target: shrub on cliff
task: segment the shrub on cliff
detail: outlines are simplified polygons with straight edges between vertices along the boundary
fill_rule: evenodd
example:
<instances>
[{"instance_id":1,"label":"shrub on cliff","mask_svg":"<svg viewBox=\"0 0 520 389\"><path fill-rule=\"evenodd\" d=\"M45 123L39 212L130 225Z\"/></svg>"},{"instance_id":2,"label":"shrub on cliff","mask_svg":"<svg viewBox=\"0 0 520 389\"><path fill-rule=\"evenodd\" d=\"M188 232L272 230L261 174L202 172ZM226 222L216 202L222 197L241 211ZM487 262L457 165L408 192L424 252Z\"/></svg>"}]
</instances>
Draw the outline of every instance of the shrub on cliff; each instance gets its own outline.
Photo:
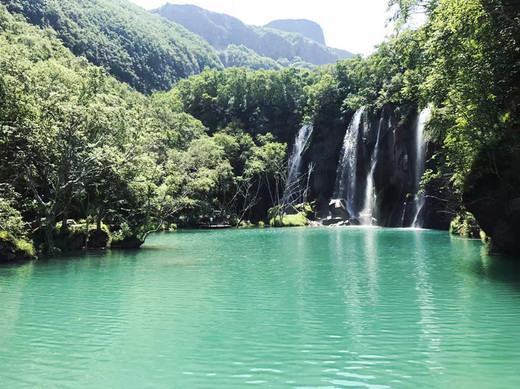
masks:
<instances>
[{"instance_id":1,"label":"shrub on cliff","mask_svg":"<svg viewBox=\"0 0 520 389\"><path fill-rule=\"evenodd\" d=\"M466 238L475 239L480 239L481 237L480 231L481 233L480 227L474 216L470 212L465 212L465 213L457 215L450 224L450 233L454 235L458 235Z\"/></svg>"},{"instance_id":2,"label":"shrub on cliff","mask_svg":"<svg viewBox=\"0 0 520 389\"><path fill-rule=\"evenodd\" d=\"M33 244L27 237L25 230L25 224L19 211L12 206L12 202L4 198L0 198L0 260L29 259L33 257L35 252Z\"/></svg>"}]
</instances>

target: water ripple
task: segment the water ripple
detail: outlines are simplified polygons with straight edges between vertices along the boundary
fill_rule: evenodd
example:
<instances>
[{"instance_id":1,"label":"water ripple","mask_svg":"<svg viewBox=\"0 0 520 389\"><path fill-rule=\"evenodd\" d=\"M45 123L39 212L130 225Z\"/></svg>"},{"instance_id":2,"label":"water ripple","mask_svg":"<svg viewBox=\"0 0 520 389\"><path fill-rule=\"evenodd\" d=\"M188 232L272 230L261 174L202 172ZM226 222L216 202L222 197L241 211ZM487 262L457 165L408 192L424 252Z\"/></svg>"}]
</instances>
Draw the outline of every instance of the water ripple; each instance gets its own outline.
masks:
<instances>
[{"instance_id":1,"label":"water ripple","mask_svg":"<svg viewBox=\"0 0 520 389\"><path fill-rule=\"evenodd\" d=\"M154 235L149 238L152 248L130 253L108 251L84 257L44 261L17 267L0 267L0 387L130 387L241 388L249 386L266 387L315 388L487 387L520 388L520 377L516 369L520 361L520 269L515 262L499 262L482 254L478 243L450 239L446 233L419 230L349 229L299 229L198 232Z\"/></svg>"}]
</instances>

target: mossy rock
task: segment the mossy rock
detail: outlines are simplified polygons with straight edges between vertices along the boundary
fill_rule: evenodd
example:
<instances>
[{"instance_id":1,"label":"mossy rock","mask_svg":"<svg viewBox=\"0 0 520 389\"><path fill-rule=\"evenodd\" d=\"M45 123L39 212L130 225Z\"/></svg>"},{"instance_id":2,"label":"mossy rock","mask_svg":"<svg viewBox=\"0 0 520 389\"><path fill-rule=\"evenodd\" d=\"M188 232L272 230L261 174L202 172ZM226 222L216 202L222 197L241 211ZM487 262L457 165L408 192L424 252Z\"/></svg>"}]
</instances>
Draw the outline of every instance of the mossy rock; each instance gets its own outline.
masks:
<instances>
[{"instance_id":1,"label":"mossy rock","mask_svg":"<svg viewBox=\"0 0 520 389\"><path fill-rule=\"evenodd\" d=\"M8 233L0 232L0 262L21 261L30 261L38 258L34 255L34 249L31 243L21 240L17 240L11 237Z\"/></svg>"},{"instance_id":2,"label":"mossy rock","mask_svg":"<svg viewBox=\"0 0 520 389\"><path fill-rule=\"evenodd\" d=\"M88 248L91 249L97 249L106 248L108 244L110 237L108 233L102 229L100 230L97 229L90 232L88 240Z\"/></svg>"},{"instance_id":3,"label":"mossy rock","mask_svg":"<svg viewBox=\"0 0 520 389\"><path fill-rule=\"evenodd\" d=\"M85 246L87 239L87 235L85 231L77 230L67 230L67 233L59 233L55 238L55 246L61 250L62 252L82 250Z\"/></svg>"},{"instance_id":4,"label":"mossy rock","mask_svg":"<svg viewBox=\"0 0 520 389\"><path fill-rule=\"evenodd\" d=\"M118 241L113 241L111 244L111 248L118 249L137 249L141 247L144 242L144 241L136 237L127 237L123 239Z\"/></svg>"},{"instance_id":5,"label":"mossy rock","mask_svg":"<svg viewBox=\"0 0 520 389\"><path fill-rule=\"evenodd\" d=\"M270 219L270 225L273 227L297 227L308 226L309 222L304 213L300 213L293 215L282 215L284 216L279 215L274 217Z\"/></svg>"}]
</instances>

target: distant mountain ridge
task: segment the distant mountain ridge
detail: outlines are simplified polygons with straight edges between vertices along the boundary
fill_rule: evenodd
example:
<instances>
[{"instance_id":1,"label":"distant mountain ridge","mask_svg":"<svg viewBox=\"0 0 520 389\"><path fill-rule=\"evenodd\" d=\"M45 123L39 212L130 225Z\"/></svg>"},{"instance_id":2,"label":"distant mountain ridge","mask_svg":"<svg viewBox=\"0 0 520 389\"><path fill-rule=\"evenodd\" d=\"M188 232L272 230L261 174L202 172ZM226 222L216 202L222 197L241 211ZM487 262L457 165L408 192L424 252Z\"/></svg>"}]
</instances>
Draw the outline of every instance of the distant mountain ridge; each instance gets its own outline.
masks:
<instances>
[{"instance_id":1,"label":"distant mountain ridge","mask_svg":"<svg viewBox=\"0 0 520 389\"><path fill-rule=\"evenodd\" d=\"M200 73L205 67L223 69L224 67L216 51L205 40L181 26L167 21L125 0L0 0L12 14L22 14L29 23L43 27L52 27L66 47L78 56L84 56L93 64L104 67L108 72L120 81L125 82L142 92L149 93L155 90L170 90L179 79Z\"/></svg>"},{"instance_id":2,"label":"distant mountain ridge","mask_svg":"<svg viewBox=\"0 0 520 389\"><path fill-rule=\"evenodd\" d=\"M323 30L321 26L317 23L306 19L279 19L281 20L276 20L264 25L264 27L292 33L298 33L321 44L321 45L326 46ZM338 49L327 46L334 51L338 55L339 59L347 59L354 56L352 53L342 49Z\"/></svg>"},{"instance_id":3,"label":"distant mountain ridge","mask_svg":"<svg viewBox=\"0 0 520 389\"><path fill-rule=\"evenodd\" d=\"M305 19L278 19L280 20L275 20L263 26L265 27L293 33L298 33L310 39L311 39L324 46L326 46L325 39L322 27L316 22Z\"/></svg>"},{"instance_id":4,"label":"distant mountain ridge","mask_svg":"<svg viewBox=\"0 0 520 389\"><path fill-rule=\"evenodd\" d=\"M226 51L230 45L241 46L254 51L260 56L271 58L283 66L292 65L297 62L305 62L315 65L322 65L336 62L337 60L353 57L352 53L327 47L313 39L298 32L289 32L271 28L247 25L235 17L210 11L193 5L166 4L162 7L153 11L171 21L180 24L192 32L206 39L211 46L220 51ZM313 33L306 33L324 42L322 28L314 22L307 21L301 24L309 25L313 24ZM226 66L234 66L230 63Z\"/></svg>"}]
</instances>

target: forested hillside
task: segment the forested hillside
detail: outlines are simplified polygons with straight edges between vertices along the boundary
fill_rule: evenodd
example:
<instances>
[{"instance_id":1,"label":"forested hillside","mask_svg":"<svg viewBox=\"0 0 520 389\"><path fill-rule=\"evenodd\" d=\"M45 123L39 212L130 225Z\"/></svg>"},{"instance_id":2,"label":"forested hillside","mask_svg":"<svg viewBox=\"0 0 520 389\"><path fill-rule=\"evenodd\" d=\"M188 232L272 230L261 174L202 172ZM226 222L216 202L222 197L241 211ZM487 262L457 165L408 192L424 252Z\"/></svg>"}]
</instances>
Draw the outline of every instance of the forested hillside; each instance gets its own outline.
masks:
<instances>
[{"instance_id":1,"label":"forested hillside","mask_svg":"<svg viewBox=\"0 0 520 389\"><path fill-rule=\"evenodd\" d=\"M89 0L85 1L65 0L1 0L11 13L22 14L30 23L43 27L52 27L65 46L78 56L84 56L93 64L104 67L109 73L119 80L127 83L142 92L148 93L154 90L169 90L179 79L201 72L205 67L222 68L223 66L215 50L202 39L179 25L167 21L125 0Z\"/></svg>"}]
</instances>

